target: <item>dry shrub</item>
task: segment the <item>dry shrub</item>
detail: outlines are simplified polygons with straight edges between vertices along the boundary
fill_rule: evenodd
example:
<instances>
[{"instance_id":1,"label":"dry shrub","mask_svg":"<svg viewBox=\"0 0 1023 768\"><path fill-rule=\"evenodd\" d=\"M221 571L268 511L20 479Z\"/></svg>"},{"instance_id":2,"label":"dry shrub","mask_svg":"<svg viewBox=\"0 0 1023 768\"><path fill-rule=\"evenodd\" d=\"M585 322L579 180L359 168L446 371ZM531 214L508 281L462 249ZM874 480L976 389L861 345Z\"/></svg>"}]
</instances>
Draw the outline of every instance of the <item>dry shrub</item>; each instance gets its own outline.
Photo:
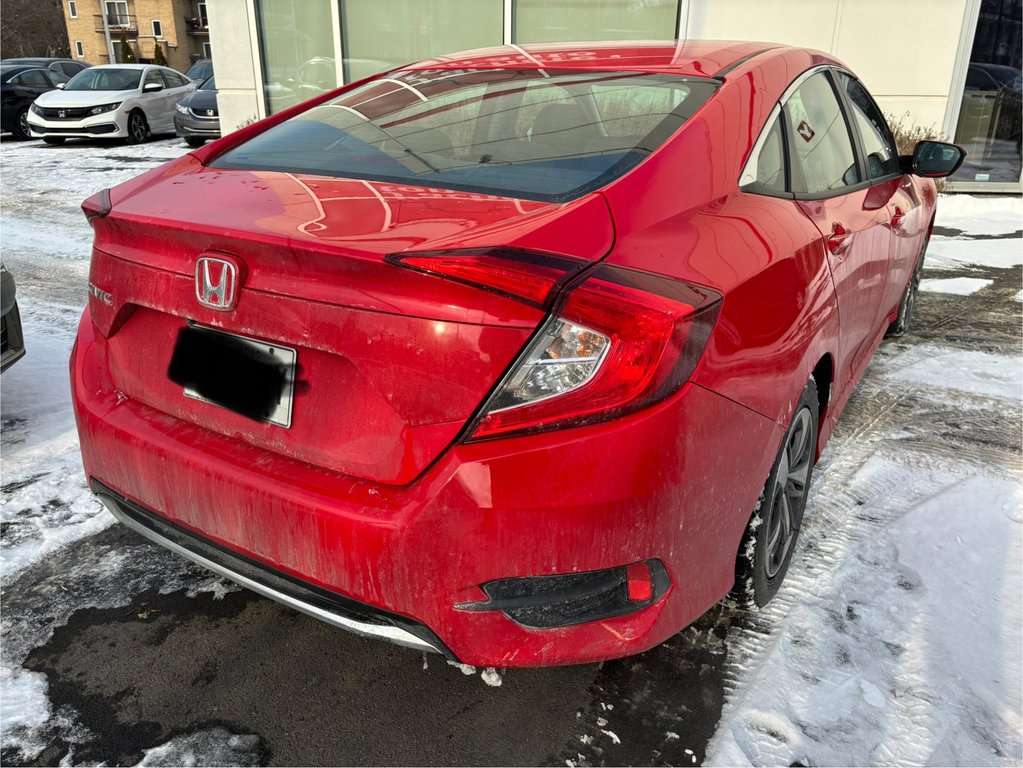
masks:
<instances>
[{"instance_id":1,"label":"dry shrub","mask_svg":"<svg viewBox=\"0 0 1023 768\"><path fill-rule=\"evenodd\" d=\"M923 140L948 141L947 137L933 126L924 127L910 121L910 116L907 112L897 119L892 115L887 115L886 117L895 139L900 156L912 155L916 144ZM937 192L943 194L949 192L949 185L947 177L934 179Z\"/></svg>"}]
</instances>

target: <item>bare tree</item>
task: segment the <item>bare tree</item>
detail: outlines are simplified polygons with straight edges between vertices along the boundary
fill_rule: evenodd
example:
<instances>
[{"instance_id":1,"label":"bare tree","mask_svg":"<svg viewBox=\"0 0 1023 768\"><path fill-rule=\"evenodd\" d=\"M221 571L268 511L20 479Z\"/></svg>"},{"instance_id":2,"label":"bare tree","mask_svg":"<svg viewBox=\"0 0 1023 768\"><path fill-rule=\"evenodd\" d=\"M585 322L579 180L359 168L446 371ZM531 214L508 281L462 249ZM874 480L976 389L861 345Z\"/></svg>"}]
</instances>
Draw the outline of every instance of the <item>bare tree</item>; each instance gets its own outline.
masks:
<instances>
[{"instance_id":1,"label":"bare tree","mask_svg":"<svg viewBox=\"0 0 1023 768\"><path fill-rule=\"evenodd\" d=\"M7 58L30 56L64 57L69 56L70 50L61 0L0 0L0 56Z\"/></svg>"}]
</instances>

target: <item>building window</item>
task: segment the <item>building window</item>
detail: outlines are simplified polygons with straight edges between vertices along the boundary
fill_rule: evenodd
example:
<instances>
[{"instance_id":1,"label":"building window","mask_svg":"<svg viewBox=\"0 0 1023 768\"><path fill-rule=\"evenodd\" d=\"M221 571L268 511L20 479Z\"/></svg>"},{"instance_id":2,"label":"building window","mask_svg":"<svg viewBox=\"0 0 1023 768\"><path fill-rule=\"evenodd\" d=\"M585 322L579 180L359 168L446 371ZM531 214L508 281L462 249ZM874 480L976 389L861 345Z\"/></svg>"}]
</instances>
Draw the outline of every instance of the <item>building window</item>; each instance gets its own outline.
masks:
<instances>
[{"instance_id":1,"label":"building window","mask_svg":"<svg viewBox=\"0 0 1023 768\"><path fill-rule=\"evenodd\" d=\"M84 58L85 54L84 53L84 47L82 41L75 41L76 56L80 58Z\"/></svg>"},{"instance_id":2,"label":"building window","mask_svg":"<svg viewBox=\"0 0 1023 768\"><path fill-rule=\"evenodd\" d=\"M454 51L501 45L503 41L503 0L394 0L384 3L377 0L343 0L341 5L345 80L351 82L404 63Z\"/></svg>"},{"instance_id":3,"label":"building window","mask_svg":"<svg viewBox=\"0 0 1023 768\"><path fill-rule=\"evenodd\" d=\"M106 9L107 23L109 27L120 28L127 28L131 26L128 11L128 5L126 0L106 0Z\"/></svg>"},{"instance_id":4,"label":"building window","mask_svg":"<svg viewBox=\"0 0 1023 768\"><path fill-rule=\"evenodd\" d=\"M536 43L566 41L601 40L656 39L675 37L678 17L678 2L674 0L654 2L623 2L619 0L563 0L553 3L548 0L513 0L513 42L518 43Z\"/></svg>"},{"instance_id":5,"label":"building window","mask_svg":"<svg viewBox=\"0 0 1023 768\"><path fill-rule=\"evenodd\" d=\"M211 43L203 41L202 46L202 53L204 58L212 59Z\"/></svg>"},{"instance_id":6,"label":"building window","mask_svg":"<svg viewBox=\"0 0 1023 768\"><path fill-rule=\"evenodd\" d=\"M78 18L77 9L77 5L75 0L69 0L68 4L68 8L69 18L74 19Z\"/></svg>"},{"instance_id":7,"label":"building window","mask_svg":"<svg viewBox=\"0 0 1023 768\"><path fill-rule=\"evenodd\" d=\"M267 112L271 114L323 93L336 87L335 45L331 10L332 0L256 0L257 23L264 81Z\"/></svg>"},{"instance_id":8,"label":"building window","mask_svg":"<svg viewBox=\"0 0 1023 768\"><path fill-rule=\"evenodd\" d=\"M159 20L152 20L152 33L155 38L163 38L162 29L162 22Z\"/></svg>"},{"instance_id":9,"label":"building window","mask_svg":"<svg viewBox=\"0 0 1023 768\"><path fill-rule=\"evenodd\" d=\"M209 27L207 11L207 2L197 2L197 15L200 27L204 29Z\"/></svg>"}]
</instances>

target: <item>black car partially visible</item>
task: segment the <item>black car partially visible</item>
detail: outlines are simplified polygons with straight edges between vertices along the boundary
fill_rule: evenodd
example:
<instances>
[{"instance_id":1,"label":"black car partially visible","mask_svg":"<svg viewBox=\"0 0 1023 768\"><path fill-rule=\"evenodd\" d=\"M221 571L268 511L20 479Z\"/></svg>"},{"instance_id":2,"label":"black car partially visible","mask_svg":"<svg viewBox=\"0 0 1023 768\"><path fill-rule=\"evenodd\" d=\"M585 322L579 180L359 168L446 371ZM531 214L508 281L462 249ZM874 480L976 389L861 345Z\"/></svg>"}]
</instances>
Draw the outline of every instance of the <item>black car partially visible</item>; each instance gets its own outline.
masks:
<instances>
[{"instance_id":1,"label":"black car partially visible","mask_svg":"<svg viewBox=\"0 0 1023 768\"><path fill-rule=\"evenodd\" d=\"M9 132L18 140L30 139L27 117L29 108L36 98L43 93L53 90L60 84L67 82L68 78L63 73L33 65L9 64L1 64L0 69L0 129Z\"/></svg>"},{"instance_id":2,"label":"black car partially visible","mask_svg":"<svg viewBox=\"0 0 1023 768\"><path fill-rule=\"evenodd\" d=\"M83 70L92 67L90 63L71 59L40 57L22 57L20 58L11 58L0 60L0 66L7 65L28 65L50 70L69 79Z\"/></svg>"},{"instance_id":3,"label":"black car partially visible","mask_svg":"<svg viewBox=\"0 0 1023 768\"><path fill-rule=\"evenodd\" d=\"M14 277L0 261L0 373L5 371L25 354L25 347L19 311L16 299L16 290Z\"/></svg>"},{"instance_id":4,"label":"black car partially visible","mask_svg":"<svg viewBox=\"0 0 1023 768\"><path fill-rule=\"evenodd\" d=\"M176 107L174 122L177 135L183 138L190 147L200 147L206 140L220 138L220 128L215 77L211 76L197 89L185 97Z\"/></svg>"}]
</instances>

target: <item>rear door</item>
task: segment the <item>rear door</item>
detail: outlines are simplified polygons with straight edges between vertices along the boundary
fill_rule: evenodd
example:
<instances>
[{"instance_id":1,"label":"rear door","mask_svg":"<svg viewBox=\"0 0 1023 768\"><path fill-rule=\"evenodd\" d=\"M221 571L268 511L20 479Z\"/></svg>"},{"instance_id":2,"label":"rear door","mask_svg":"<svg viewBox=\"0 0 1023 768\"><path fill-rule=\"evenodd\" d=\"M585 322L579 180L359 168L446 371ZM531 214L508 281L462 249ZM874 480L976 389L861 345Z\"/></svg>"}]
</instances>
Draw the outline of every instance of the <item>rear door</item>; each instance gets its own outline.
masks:
<instances>
[{"instance_id":1,"label":"rear door","mask_svg":"<svg viewBox=\"0 0 1023 768\"><path fill-rule=\"evenodd\" d=\"M843 383L856 375L865 362L878 330L878 319L888 283L890 258L890 216L885 195L870 184L862 159L857 156L853 134L828 71L819 69L800 81L783 106L788 137L792 190L801 208L818 228L835 283L840 321L839 382Z\"/></svg>"},{"instance_id":2,"label":"rear door","mask_svg":"<svg viewBox=\"0 0 1023 768\"><path fill-rule=\"evenodd\" d=\"M927 214L928 210L912 177L901 172L897 147L892 133L880 110L863 85L848 73L836 71L835 76L839 91L843 95L848 114L866 164L867 175L878 197L886 200L889 216L890 238L890 271L886 289L883 295L878 322L883 323L891 310L898 305L920 252L930 223Z\"/></svg>"},{"instance_id":3,"label":"rear door","mask_svg":"<svg viewBox=\"0 0 1023 768\"><path fill-rule=\"evenodd\" d=\"M143 81L142 99L147 117L152 132L157 133L166 131L172 126L174 103L172 103L173 95L162 76L159 69L152 68L146 70ZM144 91L147 85L158 84L162 89L154 92Z\"/></svg>"}]
</instances>

